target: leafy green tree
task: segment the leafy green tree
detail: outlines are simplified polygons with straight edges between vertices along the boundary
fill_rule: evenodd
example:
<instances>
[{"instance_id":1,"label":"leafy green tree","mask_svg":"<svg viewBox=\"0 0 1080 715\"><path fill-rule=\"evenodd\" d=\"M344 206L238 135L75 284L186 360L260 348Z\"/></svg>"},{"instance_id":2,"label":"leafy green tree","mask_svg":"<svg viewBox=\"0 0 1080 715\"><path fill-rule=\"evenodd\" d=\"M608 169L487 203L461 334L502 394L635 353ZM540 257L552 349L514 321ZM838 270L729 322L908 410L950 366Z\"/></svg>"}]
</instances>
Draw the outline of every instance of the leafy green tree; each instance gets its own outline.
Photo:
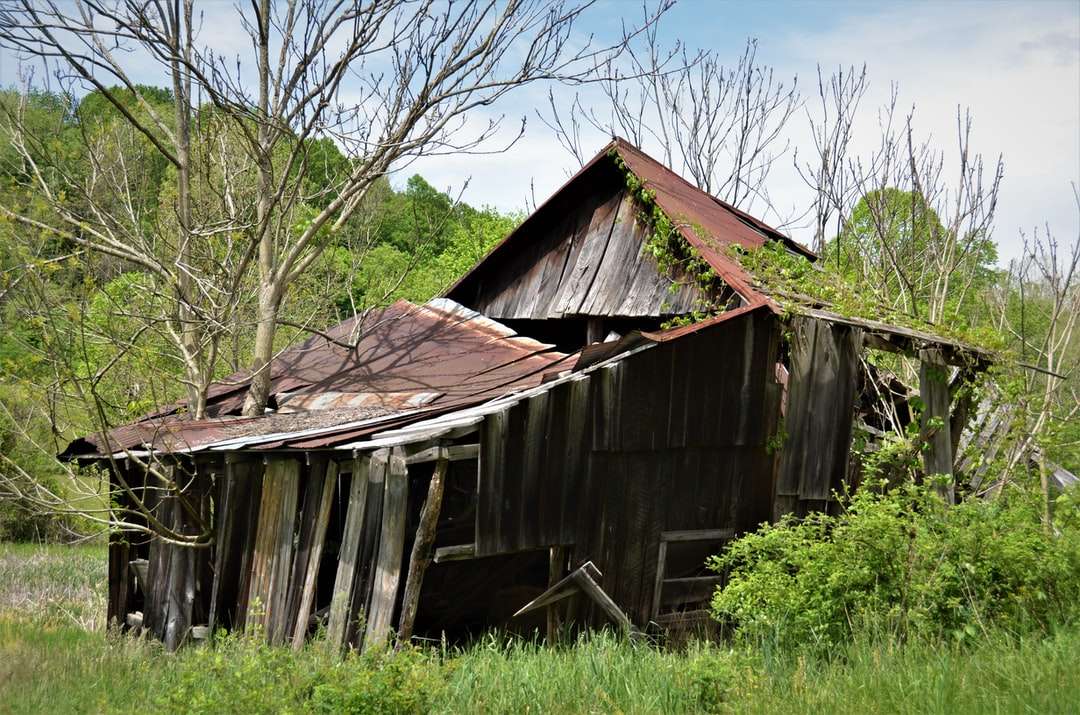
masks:
<instances>
[{"instance_id":1,"label":"leafy green tree","mask_svg":"<svg viewBox=\"0 0 1080 715\"><path fill-rule=\"evenodd\" d=\"M927 258L935 252L945 250L949 231L935 210L920 193L888 187L867 192L857 202L839 234L826 245L822 258L826 266L836 270L884 306L933 322L946 317L971 325L986 317L978 296L995 281L996 246L984 232L958 238L963 247L948 280L942 281L934 263Z\"/></svg>"}]
</instances>

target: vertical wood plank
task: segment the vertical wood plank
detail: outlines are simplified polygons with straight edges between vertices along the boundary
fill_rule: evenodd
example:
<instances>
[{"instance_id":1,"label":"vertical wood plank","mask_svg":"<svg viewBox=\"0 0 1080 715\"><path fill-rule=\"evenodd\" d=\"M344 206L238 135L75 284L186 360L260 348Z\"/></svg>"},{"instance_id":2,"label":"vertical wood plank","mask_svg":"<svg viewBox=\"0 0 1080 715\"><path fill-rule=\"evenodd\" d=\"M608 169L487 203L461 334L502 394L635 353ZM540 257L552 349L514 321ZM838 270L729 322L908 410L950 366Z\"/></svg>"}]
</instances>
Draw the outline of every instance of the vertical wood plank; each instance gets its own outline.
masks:
<instances>
[{"instance_id":1,"label":"vertical wood plank","mask_svg":"<svg viewBox=\"0 0 1080 715\"><path fill-rule=\"evenodd\" d=\"M548 588L552 588L563 579L566 559L566 547L556 545L549 548ZM558 639L561 626L560 612L562 603L550 603L546 609L546 641L549 646L554 645Z\"/></svg>"},{"instance_id":2,"label":"vertical wood plank","mask_svg":"<svg viewBox=\"0 0 1080 715\"><path fill-rule=\"evenodd\" d=\"M269 459L265 472L250 591L249 603L260 603L259 611L249 610L247 627L263 627L268 641L273 645L284 642L287 630L287 606L288 586L291 578L300 466L296 459Z\"/></svg>"},{"instance_id":3,"label":"vertical wood plank","mask_svg":"<svg viewBox=\"0 0 1080 715\"><path fill-rule=\"evenodd\" d=\"M370 610L372 594L372 582L375 574L377 557L380 546L387 469L390 454L389 450L381 449L373 455L369 472L364 521L361 535L355 584L349 606L351 616L346 633L346 642L354 648L361 648L364 634L360 617L361 613L365 617Z\"/></svg>"},{"instance_id":4,"label":"vertical wood plank","mask_svg":"<svg viewBox=\"0 0 1080 715\"><path fill-rule=\"evenodd\" d=\"M924 404L921 427L927 446L923 453L924 468L927 475L948 475L949 483L938 486L936 490L947 503L954 503L953 460L951 431L950 398L948 380L948 368L939 349L920 349L920 395Z\"/></svg>"},{"instance_id":5,"label":"vertical wood plank","mask_svg":"<svg viewBox=\"0 0 1080 715\"><path fill-rule=\"evenodd\" d=\"M479 456L478 499L475 541L478 557L498 553L499 536L502 526L502 493L504 478L507 426L507 416L505 411L500 411L487 416L484 420L481 432L481 451Z\"/></svg>"},{"instance_id":6,"label":"vertical wood plank","mask_svg":"<svg viewBox=\"0 0 1080 715\"><path fill-rule=\"evenodd\" d=\"M399 446L391 450L387 468L378 558L372 585L371 603L368 612L367 628L363 646L365 650L376 647L384 642L391 628L400 579L403 554L405 525L408 500L408 480L404 454Z\"/></svg>"},{"instance_id":7,"label":"vertical wood plank","mask_svg":"<svg viewBox=\"0 0 1080 715\"><path fill-rule=\"evenodd\" d=\"M327 626L327 636L330 648L339 653L345 646L348 622L351 618L350 607L355 580L360 541L363 530L368 488L371 456L365 454L357 457L353 463L349 495L342 540Z\"/></svg>"},{"instance_id":8,"label":"vertical wood plank","mask_svg":"<svg viewBox=\"0 0 1080 715\"><path fill-rule=\"evenodd\" d=\"M336 484L339 469L336 461L329 461L325 468L323 475L309 551L303 562L303 571L299 605L296 613L293 634L293 649L298 650L302 647L306 637L310 615L315 595L315 590Z\"/></svg>"},{"instance_id":9,"label":"vertical wood plank","mask_svg":"<svg viewBox=\"0 0 1080 715\"><path fill-rule=\"evenodd\" d=\"M244 629L247 612L258 523L258 519L262 496L263 466L261 460L245 459L230 465L227 461L227 473L239 485L243 487L239 493L243 496L234 503L238 519L234 525L237 530L236 547L239 557L239 568L235 584L235 596L224 601L231 609L235 598L235 612L231 625L233 629ZM224 611L219 613L219 619L225 615Z\"/></svg>"}]
</instances>

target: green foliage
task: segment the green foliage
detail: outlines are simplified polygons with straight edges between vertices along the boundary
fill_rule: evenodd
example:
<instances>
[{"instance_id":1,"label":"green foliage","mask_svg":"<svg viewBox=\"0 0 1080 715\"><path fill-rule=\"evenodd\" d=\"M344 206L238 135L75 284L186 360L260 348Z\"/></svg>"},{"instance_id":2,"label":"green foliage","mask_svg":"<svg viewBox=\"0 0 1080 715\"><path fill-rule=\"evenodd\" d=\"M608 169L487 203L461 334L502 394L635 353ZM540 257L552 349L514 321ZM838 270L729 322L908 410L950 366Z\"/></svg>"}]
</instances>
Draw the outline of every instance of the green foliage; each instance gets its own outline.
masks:
<instances>
[{"instance_id":1,"label":"green foliage","mask_svg":"<svg viewBox=\"0 0 1080 715\"><path fill-rule=\"evenodd\" d=\"M754 279L758 287L770 295L787 310L793 312L802 307L825 308L845 316L877 321L929 332L992 350L1004 348L1004 342L1000 333L988 326L972 326L958 321L945 324L930 323L898 308L874 298L873 293L847 275L837 272L832 263L813 263L804 256L792 252L778 242L769 241L759 248L749 249L733 244L729 249L732 254Z\"/></svg>"},{"instance_id":2,"label":"green foliage","mask_svg":"<svg viewBox=\"0 0 1080 715\"><path fill-rule=\"evenodd\" d=\"M442 685L439 664L431 655L417 649L387 650L361 656L354 654L339 662L320 648L312 647L298 654L287 648L269 646L249 638L227 636L208 647L190 649L182 654L182 662L153 702L155 711L183 713L258 713L297 712L332 713L417 713L429 711Z\"/></svg>"},{"instance_id":3,"label":"green foliage","mask_svg":"<svg viewBox=\"0 0 1080 715\"><path fill-rule=\"evenodd\" d=\"M616 150L612 149L609 154L623 173L627 189L640 207L636 218L650 230L646 240L646 249L655 260L660 274L665 274L672 280L671 291L677 290L681 281L692 281L698 288L701 295L698 306L689 314L677 316L664 324L664 328L691 324L723 312L724 306L717 302L724 284L713 268L685 238L677 225L656 202L655 195L629 168ZM695 227L695 231L704 238L706 234L701 227Z\"/></svg>"},{"instance_id":4,"label":"green foliage","mask_svg":"<svg viewBox=\"0 0 1080 715\"><path fill-rule=\"evenodd\" d=\"M49 451L58 452L69 439L99 428L96 409L83 400L92 384L108 425L123 424L186 395L185 368L177 343L176 287L157 275L115 257L79 251L74 241L0 217L0 358L1 402ZM421 303L442 292L520 222L523 216L461 204L416 175L398 190L385 178L373 184L359 210L337 231L324 224L315 240L325 251L291 287L280 310L283 319L322 330L363 310L402 298ZM43 92L26 95L10 90L0 92L0 126L18 116L28 128L29 153L60 202L82 217L93 213L79 203L92 199L116 221L117 236L130 237L144 250L173 264L178 226L176 171L100 91L79 98ZM254 332L257 283L253 269L236 279L254 220L256 171L241 147L240 127L209 105L198 110L191 126L193 174L189 199L194 224L203 228L234 224L237 229L206 231L187 246L187 258L200 282L194 298L201 315L212 316L195 328L206 372L219 379L250 364ZM335 188L352 165L331 139L322 136L305 144L305 202L292 205L280 220L298 235L335 196ZM0 200L6 206L46 225L61 224L70 231L91 230L62 221L33 179L30 166L9 141L0 141ZM62 491L63 471L42 452L22 443L21 435L0 425L0 448L53 491ZM55 533L55 521L25 501L9 499L0 502L0 536L18 538ZM118 89L113 93L125 111L145 120L151 111L167 125L175 121L170 91L140 86L141 102L131 90ZM294 328L282 328L276 336L276 348L308 336ZM81 172L95 170L128 183L118 187L103 179L89 183ZM285 143L271 161L284 171ZM235 223L225 215L225 197L237 214ZM80 191L93 183L102 193L90 197Z\"/></svg>"},{"instance_id":5,"label":"green foliage","mask_svg":"<svg viewBox=\"0 0 1080 715\"><path fill-rule=\"evenodd\" d=\"M907 485L882 493L866 487L856 493L839 516L812 514L800 521L790 517L732 542L723 554L710 560L711 568L729 573L726 585L715 594L712 605L715 617L731 625L741 641L774 643L779 648L825 650L848 641L862 630L926 639L967 639L994 627L1016 632L1044 631L1080 617L1080 505L1075 494L1060 498L1054 535L1043 526L1038 496L1017 490L996 501L969 500L949 509L926 488Z\"/></svg>"},{"instance_id":6,"label":"green foliage","mask_svg":"<svg viewBox=\"0 0 1080 715\"><path fill-rule=\"evenodd\" d=\"M684 652L665 650L602 632L561 647L547 648L530 641L489 637L460 651L404 649L336 660L317 642L295 653L290 647L268 647L248 638L229 637L167 655L156 641L102 634L107 561L103 548L0 546L0 713L288 712L587 713L720 713L1015 712L1069 712L1080 697L1080 630L1064 627L1047 636L1020 636L991 628L963 640L902 642L885 634L862 634L824 654L692 643Z\"/></svg>"},{"instance_id":7,"label":"green foliage","mask_svg":"<svg viewBox=\"0 0 1080 715\"><path fill-rule=\"evenodd\" d=\"M927 256L943 248L948 229L933 208L920 193L891 188L869 191L861 197L839 234L823 250L822 261L866 294L906 298L892 303L910 316L927 315L934 278L926 274ZM945 308L951 323L962 323L969 326L978 320L982 309L977 297L995 280L993 266L997 258L996 245L985 235L957 236L959 260L954 272L961 281L949 293Z\"/></svg>"}]
</instances>

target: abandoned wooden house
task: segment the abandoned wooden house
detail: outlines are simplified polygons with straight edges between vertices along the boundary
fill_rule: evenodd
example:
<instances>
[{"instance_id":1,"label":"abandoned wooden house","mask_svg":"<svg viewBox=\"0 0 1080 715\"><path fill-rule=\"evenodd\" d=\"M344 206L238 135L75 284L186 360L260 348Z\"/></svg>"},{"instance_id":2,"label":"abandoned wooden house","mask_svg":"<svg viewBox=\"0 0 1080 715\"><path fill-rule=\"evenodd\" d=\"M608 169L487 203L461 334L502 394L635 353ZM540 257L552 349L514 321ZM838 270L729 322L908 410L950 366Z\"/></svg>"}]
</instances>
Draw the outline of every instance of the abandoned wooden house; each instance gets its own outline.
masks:
<instances>
[{"instance_id":1,"label":"abandoned wooden house","mask_svg":"<svg viewBox=\"0 0 1080 715\"><path fill-rule=\"evenodd\" d=\"M70 445L62 457L106 466L121 502L146 523L201 542L195 549L149 533L115 533L110 542L108 617L121 626L141 626L173 647L210 629L262 629L271 642L300 644L322 625L334 646L370 647L390 636L462 639L492 627L548 634L612 622L625 629L679 629L699 621L721 577L704 569L704 560L737 535L784 514L824 509L858 474L849 457L854 424L873 430L909 413L877 409L868 392L885 390L896 404L912 396L906 387L872 372L860 357L866 350L887 350L920 357L924 418L941 418L926 454L928 473L952 473L958 437L972 405L951 395L960 373L980 369L987 356L932 334L833 314L818 306L784 310L734 258L730 246L759 247L770 241L813 260L812 253L760 221L706 194L624 141L616 138L442 297L420 306L401 301L359 316L282 353L272 365L272 409L258 418L239 417L246 385L240 374L211 388L208 419L193 421L174 408ZM686 254L670 261L657 248L657 216L669 219L673 240ZM182 489L162 489L161 470L171 470Z\"/></svg>"}]
</instances>

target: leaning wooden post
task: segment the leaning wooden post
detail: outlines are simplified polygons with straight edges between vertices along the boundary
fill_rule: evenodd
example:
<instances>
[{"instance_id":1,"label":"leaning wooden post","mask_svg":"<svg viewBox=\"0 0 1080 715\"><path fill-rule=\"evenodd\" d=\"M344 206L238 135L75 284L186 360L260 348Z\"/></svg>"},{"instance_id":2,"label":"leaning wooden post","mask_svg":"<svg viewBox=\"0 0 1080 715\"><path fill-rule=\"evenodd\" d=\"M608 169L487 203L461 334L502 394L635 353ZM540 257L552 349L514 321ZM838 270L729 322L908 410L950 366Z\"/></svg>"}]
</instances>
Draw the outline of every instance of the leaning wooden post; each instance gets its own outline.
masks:
<instances>
[{"instance_id":1,"label":"leaning wooden post","mask_svg":"<svg viewBox=\"0 0 1080 715\"><path fill-rule=\"evenodd\" d=\"M293 636L293 650L300 650L304 644L308 629L308 622L314 599L315 587L321 560L338 473L338 465L332 459L327 465L322 487L321 498L315 524L315 531L307 564L300 604Z\"/></svg>"},{"instance_id":2,"label":"leaning wooden post","mask_svg":"<svg viewBox=\"0 0 1080 715\"><path fill-rule=\"evenodd\" d=\"M392 629L392 622L400 581L408 500L408 477L404 453L400 447L395 447L390 451L387 463L383 499L382 521L379 536L379 547L372 579L371 594L363 645L365 651L381 646Z\"/></svg>"},{"instance_id":3,"label":"leaning wooden post","mask_svg":"<svg viewBox=\"0 0 1080 715\"><path fill-rule=\"evenodd\" d=\"M936 490L948 504L954 503L953 462L951 431L950 396L946 364L939 349L927 348L920 351L920 395L924 405L922 417L922 433L926 441L926 446L923 454L924 468L927 475L948 475L949 482Z\"/></svg>"},{"instance_id":4,"label":"leaning wooden post","mask_svg":"<svg viewBox=\"0 0 1080 715\"><path fill-rule=\"evenodd\" d=\"M566 557L565 547L559 545L549 546L549 563L548 584L549 588L555 585L562 579ZM548 645L553 645L557 639L561 625L560 620L559 606L553 602L546 607L546 638Z\"/></svg>"},{"instance_id":5,"label":"leaning wooden post","mask_svg":"<svg viewBox=\"0 0 1080 715\"><path fill-rule=\"evenodd\" d=\"M349 621L353 616L350 609L358 567L357 561L364 524L370 468L372 459L371 455L359 455L354 460L351 477L351 485L335 582L327 624L327 640L333 652L339 654L345 649L349 629Z\"/></svg>"},{"instance_id":6,"label":"leaning wooden post","mask_svg":"<svg viewBox=\"0 0 1080 715\"><path fill-rule=\"evenodd\" d=\"M444 448L440 445L440 457L436 462L426 498L422 508L411 555L403 600L398 632L399 643L407 643L412 636L421 588L425 572L432 559L436 528L440 513L448 462Z\"/></svg>"}]
</instances>

